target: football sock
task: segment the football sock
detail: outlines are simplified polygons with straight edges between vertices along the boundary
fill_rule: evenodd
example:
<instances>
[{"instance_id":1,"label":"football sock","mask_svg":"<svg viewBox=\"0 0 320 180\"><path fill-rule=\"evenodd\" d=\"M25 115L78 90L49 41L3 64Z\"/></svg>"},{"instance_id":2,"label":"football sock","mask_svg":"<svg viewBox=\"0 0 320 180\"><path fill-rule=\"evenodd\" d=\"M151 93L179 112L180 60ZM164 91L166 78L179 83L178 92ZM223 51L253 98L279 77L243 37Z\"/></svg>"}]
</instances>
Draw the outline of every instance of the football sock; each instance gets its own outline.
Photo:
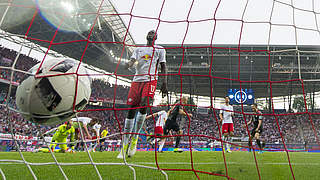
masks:
<instances>
[{"instance_id":1,"label":"football sock","mask_svg":"<svg viewBox=\"0 0 320 180\"><path fill-rule=\"evenodd\" d=\"M159 151L162 151L162 149L165 143L166 139L165 138L161 140L160 143Z\"/></svg>"},{"instance_id":2,"label":"football sock","mask_svg":"<svg viewBox=\"0 0 320 180\"><path fill-rule=\"evenodd\" d=\"M227 149L230 149L231 145L229 144L231 141L231 137L227 137L227 142L229 142L225 145L227 145Z\"/></svg>"},{"instance_id":3,"label":"football sock","mask_svg":"<svg viewBox=\"0 0 320 180\"><path fill-rule=\"evenodd\" d=\"M256 139L257 144L260 149L262 149L261 142L259 139Z\"/></svg>"},{"instance_id":4,"label":"football sock","mask_svg":"<svg viewBox=\"0 0 320 180\"><path fill-rule=\"evenodd\" d=\"M252 145L252 140L249 139L248 143L249 151L251 151Z\"/></svg>"},{"instance_id":5,"label":"football sock","mask_svg":"<svg viewBox=\"0 0 320 180\"><path fill-rule=\"evenodd\" d=\"M139 111L136 116L136 120L134 130L133 132L135 133L139 133L141 130L143 126L145 118L146 118L146 114L141 114ZM138 134L133 134L133 138L137 139L138 138Z\"/></svg>"},{"instance_id":6,"label":"football sock","mask_svg":"<svg viewBox=\"0 0 320 180\"><path fill-rule=\"evenodd\" d=\"M130 119L126 118L125 121L124 129L124 133L131 133L133 129L134 125L134 119ZM130 134L124 134L123 137L123 144L126 145L128 144L130 136Z\"/></svg>"},{"instance_id":7,"label":"football sock","mask_svg":"<svg viewBox=\"0 0 320 180\"><path fill-rule=\"evenodd\" d=\"M176 148L178 148L180 142L181 136L177 136L176 139L175 149Z\"/></svg>"}]
</instances>

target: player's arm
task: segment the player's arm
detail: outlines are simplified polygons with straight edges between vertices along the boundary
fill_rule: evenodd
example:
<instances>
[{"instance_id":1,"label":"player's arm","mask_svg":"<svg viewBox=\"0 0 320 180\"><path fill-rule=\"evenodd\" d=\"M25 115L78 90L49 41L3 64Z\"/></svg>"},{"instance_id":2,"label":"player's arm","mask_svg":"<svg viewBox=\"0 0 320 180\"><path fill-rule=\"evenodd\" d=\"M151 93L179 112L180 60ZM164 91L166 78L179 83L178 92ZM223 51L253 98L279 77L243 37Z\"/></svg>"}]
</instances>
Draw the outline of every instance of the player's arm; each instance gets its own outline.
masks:
<instances>
[{"instance_id":1,"label":"player's arm","mask_svg":"<svg viewBox=\"0 0 320 180\"><path fill-rule=\"evenodd\" d=\"M89 139L93 139L92 138L89 132L86 124L83 124L83 126L87 135Z\"/></svg>"},{"instance_id":2,"label":"player's arm","mask_svg":"<svg viewBox=\"0 0 320 180\"><path fill-rule=\"evenodd\" d=\"M128 69L132 67L136 61L136 59L135 58L131 58L129 62L125 65L125 68Z\"/></svg>"},{"instance_id":3,"label":"player's arm","mask_svg":"<svg viewBox=\"0 0 320 180\"><path fill-rule=\"evenodd\" d=\"M192 114L191 113L186 113L183 109L179 109L179 114L184 115L182 116L187 116L187 114L191 117L192 117Z\"/></svg>"},{"instance_id":4,"label":"player's arm","mask_svg":"<svg viewBox=\"0 0 320 180\"><path fill-rule=\"evenodd\" d=\"M42 135L45 135L49 134L57 130L59 128L54 128L50 130L49 130Z\"/></svg>"},{"instance_id":5,"label":"player's arm","mask_svg":"<svg viewBox=\"0 0 320 180\"><path fill-rule=\"evenodd\" d=\"M100 142L100 131L99 133L100 129L95 129L97 140L98 145Z\"/></svg>"},{"instance_id":6,"label":"player's arm","mask_svg":"<svg viewBox=\"0 0 320 180\"><path fill-rule=\"evenodd\" d=\"M163 74L162 79L162 84L160 90L162 93L162 97L165 97L168 92L167 87L167 74L166 76L167 72L166 64L165 62L161 62L160 64L161 68L161 73Z\"/></svg>"},{"instance_id":7,"label":"player's arm","mask_svg":"<svg viewBox=\"0 0 320 180\"><path fill-rule=\"evenodd\" d=\"M246 125L249 126L253 121L252 122L253 117L253 115L250 119L250 120ZM243 126L245 127L245 125Z\"/></svg>"},{"instance_id":8,"label":"player's arm","mask_svg":"<svg viewBox=\"0 0 320 180\"><path fill-rule=\"evenodd\" d=\"M58 138L60 135L63 129L63 125L60 125L56 130L54 135L53 136L53 140L58 139Z\"/></svg>"},{"instance_id":9,"label":"player's arm","mask_svg":"<svg viewBox=\"0 0 320 180\"><path fill-rule=\"evenodd\" d=\"M146 116L145 120L149 119L153 117L155 117L159 114L157 113L153 113L153 114Z\"/></svg>"},{"instance_id":10,"label":"player's arm","mask_svg":"<svg viewBox=\"0 0 320 180\"><path fill-rule=\"evenodd\" d=\"M234 118L235 115L233 107L232 108L231 116L233 116Z\"/></svg>"},{"instance_id":11,"label":"player's arm","mask_svg":"<svg viewBox=\"0 0 320 180\"><path fill-rule=\"evenodd\" d=\"M223 110L221 110L219 115L220 119L220 123L222 123L223 119Z\"/></svg>"},{"instance_id":12,"label":"player's arm","mask_svg":"<svg viewBox=\"0 0 320 180\"><path fill-rule=\"evenodd\" d=\"M259 121L256 131L258 131L262 124L262 116L260 114L259 119L259 120L258 123Z\"/></svg>"}]
</instances>

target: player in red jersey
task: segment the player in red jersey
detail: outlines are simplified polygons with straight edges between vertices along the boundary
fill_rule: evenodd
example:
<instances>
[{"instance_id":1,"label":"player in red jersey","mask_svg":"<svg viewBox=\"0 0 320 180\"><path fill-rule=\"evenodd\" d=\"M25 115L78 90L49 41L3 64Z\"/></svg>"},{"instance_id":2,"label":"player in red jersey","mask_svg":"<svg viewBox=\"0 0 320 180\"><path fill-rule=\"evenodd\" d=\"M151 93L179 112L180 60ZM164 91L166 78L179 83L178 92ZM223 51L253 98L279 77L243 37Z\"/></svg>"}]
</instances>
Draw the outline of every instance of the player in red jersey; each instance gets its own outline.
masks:
<instances>
[{"instance_id":1,"label":"player in red jersey","mask_svg":"<svg viewBox=\"0 0 320 180\"><path fill-rule=\"evenodd\" d=\"M166 122L167 118L168 115L166 111L160 111L158 112L157 112L153 114L146 117L146 119L150 119L150 118L158 116L158 119L157 119L154 131L154 135L159 136L163 136L164 132L163 130L165 122ZM160 144L158 151L161 152L166 140L167 139L163 137L159 138L161 139Z\"/></svg>"},{"instance_id":2,"label":"player in red jersey","mask_svg":"<svg viewBox=\"0 0 320 180\"><path fill-rule=\"evenodd\" d=\"M129 91L127 103L132 109L129 110L127 117L125 120L124 133L139 133L143 125L146 116L147 106L152 105L155 92L157 84L158 76L158 68L160 64L162 74L166 74L166 59L165 50L162 46L154 45L154 41L158 38L156 32L153 30L148 32L146 39L147 39L147 46L143 47L139 47L135 49L131 57L131 61L127 64L127 68L131 68L136 62L138 62L135 68L136 72L132 82L131 87ZM124 134L122 137L122 148L117 158L123 158L123 155L127 155L130 157L134 155L136 151L136 147L138 139L138 134L132 134L130 138L130 134ZM162 84L160 89L164 96L167 92L167 77L163 76ZM141 107L137 113L135 108L140 106ZM130 148L129 146L130 141Z\"/></svg>"},{"instance_id":3,"label":"player in red jersey","mask_svg":"<svg viewBox=\"0 0 320 180\"><path fill-rule=\"evenodd\" d=\"M219 118L220 116L220 122L222 122L222 126L223 140L227 142L228 143L225 143L226 148L226 152L231 152L229 142L233 139L231 139L234 134L234 129L233 125L232 116L234 115L233 110L233 105L232 107L229 103L229 96L225 97L225 103L221 106L220 111Z\"/></svg>"}]
</instances>

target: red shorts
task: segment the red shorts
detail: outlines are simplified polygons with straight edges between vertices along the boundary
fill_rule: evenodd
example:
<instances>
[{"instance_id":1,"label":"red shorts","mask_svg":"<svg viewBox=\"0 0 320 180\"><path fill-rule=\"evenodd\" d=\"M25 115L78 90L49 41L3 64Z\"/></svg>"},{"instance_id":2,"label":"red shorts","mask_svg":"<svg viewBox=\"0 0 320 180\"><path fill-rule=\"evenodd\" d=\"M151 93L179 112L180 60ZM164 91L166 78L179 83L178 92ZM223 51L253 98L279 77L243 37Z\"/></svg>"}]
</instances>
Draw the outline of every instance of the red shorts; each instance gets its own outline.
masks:
<instances>
[{"instance_id":1,"label":"red shorts","mask_svg":"<svg viewBox=\"0 0 320 180\"><path fill-rule=\"evenodd\" d=\"M227 133L235 131L234 130L233 123L224 123L222 126L222 133Z\"/></svg>"},{"instance_id":2,"label":"red shorts","mask_svg":"<svg viewBox=\"0 0 320 180\"><path fill-rule=\"evenodd\" d=\"M162 126L156 126L154 132L155 135L160 134L162 135L163 134L163 130Z\"/></svg>"},{"instance_id":3,"label":"red shorts","mask_svg":"<svg viewBox=\"0 0 320 180\"><path fill-rule=\"evenodd\" d=\"M141 99L141 98L146 97L148 97L153 98L154 96L157 84L157 80L152 80L154 81L142 82L132 82L131 85L129 92L127 101L127 105L140 105Z\"/></svg>"}]
</instances>

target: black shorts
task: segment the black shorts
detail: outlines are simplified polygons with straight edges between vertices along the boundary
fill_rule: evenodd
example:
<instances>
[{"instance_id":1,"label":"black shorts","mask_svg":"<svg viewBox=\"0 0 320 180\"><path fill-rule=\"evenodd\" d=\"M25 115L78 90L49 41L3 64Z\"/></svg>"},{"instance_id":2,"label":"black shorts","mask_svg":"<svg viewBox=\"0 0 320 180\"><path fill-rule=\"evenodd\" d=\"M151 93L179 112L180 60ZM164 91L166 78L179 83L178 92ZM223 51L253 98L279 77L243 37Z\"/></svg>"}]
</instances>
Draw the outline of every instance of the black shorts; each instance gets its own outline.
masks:
<instances>
[{"instance_id":1,"label":"black shorts","mask_svg":"<svg viewBox=\"0 0 320 180\"><path fill-rule=\"evenodd\" d=\"M255 136L256 133L260 133L258 134L261 135L263 131L261 127L260 127L258 131L256 131L256 128L253 128L251 132L251 136Z\"/></svg>"},{"instance_id":2,"label":"black shorts","mask_svg":"<svg viewBox=\"0 0 320 180\"><path fill-rule=\"evenodd\" d=\"M177 132L181 129L180 128L177 122L175 121L171 121L167 120L164 127L164 135L168 135L171 129L172 130L176 132Z\"/></svg>"}]
</instances>

